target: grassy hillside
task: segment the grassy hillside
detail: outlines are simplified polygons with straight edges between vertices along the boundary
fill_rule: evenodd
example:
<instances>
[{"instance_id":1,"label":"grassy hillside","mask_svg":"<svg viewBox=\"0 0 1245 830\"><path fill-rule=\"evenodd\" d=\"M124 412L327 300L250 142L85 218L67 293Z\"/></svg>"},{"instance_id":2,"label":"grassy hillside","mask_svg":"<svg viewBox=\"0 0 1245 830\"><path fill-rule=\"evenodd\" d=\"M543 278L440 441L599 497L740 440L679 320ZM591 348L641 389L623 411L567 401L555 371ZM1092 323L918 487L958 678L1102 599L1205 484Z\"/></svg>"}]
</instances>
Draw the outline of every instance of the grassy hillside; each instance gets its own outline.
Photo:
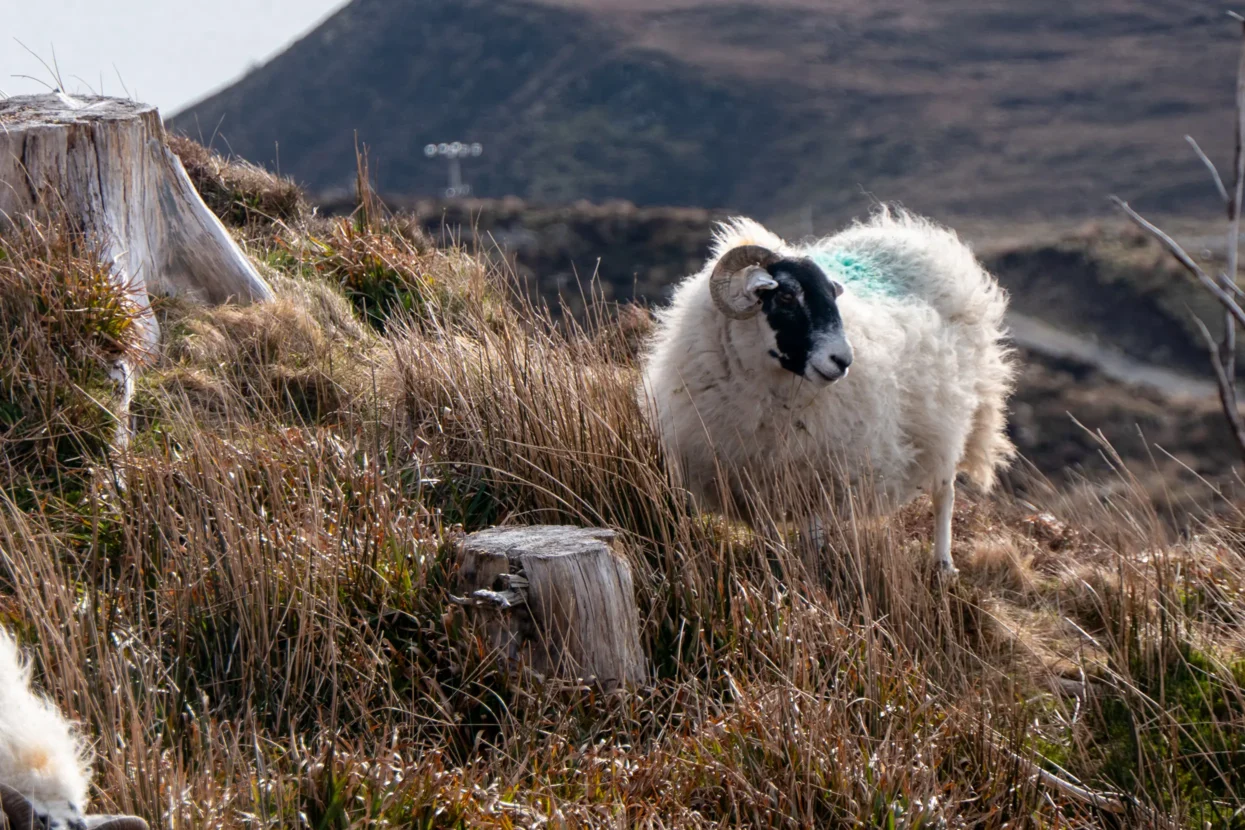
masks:
<instances>
[{"instance_id":1,"label":"grassy hillside","mask_svg":"<svg viewBox=\"0 0 1245 830\"><path fill-rule=\"evenodd\" d=\"M1124 0L1058 7L1032 0L939 3L686 0L674 3L568 0L355 0L322 26L235 84L173 118L174 128L293 175L318 193L348 186L356 136L370 145L383 191L431 197L445 186L444 162L423 158L425 142L481 140L488 150L465 170L478 195L550 201L627 199L638 204L724 207L764 217L834 221L863 210L872 196L942 216L1041 217L1099 214L1114 191L1150 210L1200 214L1216 208L1204 173L1180 137L1192 132L1224 168L1230 151L1235 32L1217 2L1166 0L1142 5Z\"/></svg>"},{"instance_id":2,"label":"grassy hillside","mask_svg":"<svg viewBox=\"0 0 1245 830\"><path fill-rule=\"evenodd\" d=\"M11 404L0 421L0 616L33 648L39 681L96 739L99 806L127 808L163 827L401 827L1232 826L1245 789L1245 650L1238 635L1245 612L1245 519L1229 502L1216 505L1226 519L1190 515L1175 532L1126 470L1077 488L1029 478L1024 497L965 498L955 517L960 583L938 589L929 574L930 506L923 499L893 517L832 520L826 550L807 550L792 537L766 542L733 522L692 512L674 488L633 398L635 337L646 321L617 325L604 307L589 309L584 326L556 326L517 297L504 274L460 250L436 248L410 220L320 220L293 208L281 223L237 207L268 203L281 186L207 162L202 169L227 196L217 205L274 284L279 300L266 306L209 308L168 300L158 303L166 348L140 380L137 433L129 453L110 456L100 448L114 426L100 377L127 332L79 239L56 227L0 239L0 311L9 337L0 353L0 381ZM604 695L590 686L513 673L485 649L478 624L453 604L456 536L492 523L545 520L617 526L634 572L653 681L647 688Z\"/></svg>"}]
</instances>

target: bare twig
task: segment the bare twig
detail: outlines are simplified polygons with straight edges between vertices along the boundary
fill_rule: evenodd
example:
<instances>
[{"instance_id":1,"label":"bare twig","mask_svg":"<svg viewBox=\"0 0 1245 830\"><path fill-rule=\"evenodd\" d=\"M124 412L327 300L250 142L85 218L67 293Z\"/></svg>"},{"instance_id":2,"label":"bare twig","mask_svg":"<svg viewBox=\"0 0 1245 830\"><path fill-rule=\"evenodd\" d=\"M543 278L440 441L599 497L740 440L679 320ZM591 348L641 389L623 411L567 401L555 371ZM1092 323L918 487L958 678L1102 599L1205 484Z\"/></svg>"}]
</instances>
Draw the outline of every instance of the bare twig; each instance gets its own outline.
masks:
<instances>
[{"instance_id":1,"label":"bare twig","mask_svg":"<svg viewBox=\"0 0 1245 830\"><path fill-rule=\"evenodd\" d=\"M1229 227L1226 254L1227 263L1225 273L1221 275L1221 282L1225 287L1237 285L1241 209L1245 196L1245 117L1245 21L1241 21L1243 40L1237 78L1234 168L1234 188L1227 206ZM1224 402L1225 408L1230 408L1233 414L1237 413L1236 374L1236 327L1231 315L1225 312L1224 321L1224 335L1219 347L1219 360L1229 382L1226 392L1230 398Z\"/></svg>"},{"instance_id":2,"label":"bare twig","mask_svg":"<svg viewBox=\"0 0 1245 830\"><path fill-rule=\"evenodd\" d=\"M1226 281L1226 271L1219 273L1219 282L1236 297L1241 298L1245 298L1245 291L1237 285Z\"/></svg>"},{"instance_id":3,"label":"bare twig","mask_svg":"<svg viewBox=\"0 0 1245 830\"><path fill-rule=\"evenodd\" d=\"M1245 313L1230 294L1225 290L1217 280L1211 278L1174 239L1140 215L1125 202L1117 197L1111 196L1112 201L1124 211L1133 222L1156 238L1204 287L1214 295L1236 321L1245 327Z\"/></svg>"},{"instance_id":4,"label":"bare twig","mask_svg":"<svg viewBox=\"0 0 1245 830\"><path fill-rule=\"evenodd\" d=\"M1211 175L1218 192L1225 204L1230 203L1230 198L1222 179L1217 169L1214 164L1204 152L1194 138L1186 134L1185 139L1190 145L1198 157L1207 168Z\"/></svg>"},{"instance_id":5,"label":"bare twig","mask_svg":"<svg viewBox=\"0 0 1245 830\"><path fill-rule=\"evenodd\" d=\"M1116 814L1126 813L1126 807L1119 797L1114 794L1102 794L1080 786L1059 777L1036 765L1032 765L1032 770L1044 784L1074 799L1091 805L1101 810Z\"/></svg>"},{"instance_id":6,"label":"bare twig","mask_svg":"<svg viewBox=\"0 0 1245 830\"><path fill-rule=\"evenodd\" d=\"M1089 804L1103 811L1121 815L1127 811L1123 796L1117 793L1104 793L1094 791L1052 773L1031 760L1013 751L1001 743L994 742L995 748L1003 752L1027 770L1029 774L1038 778L1045 785L1068 797L1083 803Z\"/></svg>"},{"instance_id":7,"label":"bare twig","mask_svg":"<svg viewBox=\"0 0 1245 830\"><path fill-rule=\"evenodd\" d=\"M1239 410L1236 405L1235 384L1221 358L1219 348L1209 330L1200 318L1193 317L1207 345L1211 362L1214 369L1225 416L1233 432L1234 437L1243 456L1245 456L1245 425L1242 421Z\"/></svg>"},{"instance_id":8,"label":"bare twig","mask_svg":"<svg viewBox=\"0 0 1245 830\"><path fill-rule=\"evenodd\" d=\"M1215 166L1192 137L1185 137L1208 170L1220 195L1224 199L1227 215L1226 268L1213 278L1172 238L1133 210L1128 204L1116 197L1111 197L1131 220L1158 240L1223 306L1223 338L1217 343L1202 320L1194 317L1209 351L1209 356L1215 375L1223 411L1243 458L1245 458L1245 427L1239 409L1236 379L1236 329L1238 324L1245 327L1245 313L1235 299L1244 295L1237 283L1242 209L1245 204L1245 16L1229 13L1241 26L1242 46L1239 60L1235 99L1236 109L1232 189L1228 191Z\"/></svg>"}]
</instances>

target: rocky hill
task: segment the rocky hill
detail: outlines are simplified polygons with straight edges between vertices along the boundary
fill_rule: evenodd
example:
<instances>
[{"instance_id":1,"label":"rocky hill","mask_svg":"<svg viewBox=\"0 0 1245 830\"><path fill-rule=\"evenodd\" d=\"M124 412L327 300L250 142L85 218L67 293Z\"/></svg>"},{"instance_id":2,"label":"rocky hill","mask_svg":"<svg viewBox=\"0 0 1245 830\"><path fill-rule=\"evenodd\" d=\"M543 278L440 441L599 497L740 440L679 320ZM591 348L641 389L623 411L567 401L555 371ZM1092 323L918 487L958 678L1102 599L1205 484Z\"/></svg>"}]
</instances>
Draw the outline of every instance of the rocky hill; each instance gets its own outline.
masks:
<instances>
[{"instance_id":1,"label":"rocky hill","mask_svg":"<svg viewBox=\"0 0 1245 830\"><path fill-rule=\"evenodd\" d=\"M355 0L316 30L234 85L171 119L176 129L292 175L318 194L349 186L357 138L368 144L381 190L402 195L433 195L445 185L444 164L423 157L424 143L458 139L484 142L487 151L465 171L478 194L546 201L627 199L635 203L724 207L794 223L838 220L880 197L944 216L1026 217L1102 213L1106 194L1117 191L1149 210L1189 212L1214 209L1205 175L1180 138L1196 134L1213 157L1224 163L1229 151L1236 39L1217 2L1164 0L1142 5L1122 0L1058 7L1032 0L985 4L961 0L915 5L901 1L687 0L660 3L613 0Z\"/></svg>"}]
</instances>

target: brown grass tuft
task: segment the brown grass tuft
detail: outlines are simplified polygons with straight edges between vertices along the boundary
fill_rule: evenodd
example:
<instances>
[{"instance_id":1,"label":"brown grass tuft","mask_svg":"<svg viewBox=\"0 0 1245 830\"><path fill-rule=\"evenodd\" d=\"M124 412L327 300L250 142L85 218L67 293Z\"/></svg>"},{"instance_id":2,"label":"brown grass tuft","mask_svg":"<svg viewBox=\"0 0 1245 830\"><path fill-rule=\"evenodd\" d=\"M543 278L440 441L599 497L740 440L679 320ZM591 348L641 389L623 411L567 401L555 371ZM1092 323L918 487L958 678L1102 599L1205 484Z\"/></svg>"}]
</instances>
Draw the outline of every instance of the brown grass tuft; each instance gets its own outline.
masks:
<instances>
[{"instance_id":1,"label":"brown grass tuft","mask_svg":"<svg viewBox=\"0 0 1245 830\"><path fill-rule=\"evenodd\" d=\"M298 223L310 213L301 190L291 179L275 175L247 161L222 157L185 136L170 134L168 138L169 147L178 156L191 180L209 208L228 225L243 227L254 224L265 225L277 222L288 224Z\"/></svg>"},{"instance_id":2,"label":"brown grass tuft","mask_svg":"<svg viewBox=\"0 0 1245 830\"><path fill-rule=\"evenodd\" d=\"M60 479L63 487L71 487L63 478L83 470L111 443L117 424L114 410L116 385L110 376L117 360L135 348L140 340L134 306L86 241L63 226L48 228L21 227L0 240L0 406L0 480L8 487L20 488L24 479L38 487Z\"/></svg>"}]
</instances>

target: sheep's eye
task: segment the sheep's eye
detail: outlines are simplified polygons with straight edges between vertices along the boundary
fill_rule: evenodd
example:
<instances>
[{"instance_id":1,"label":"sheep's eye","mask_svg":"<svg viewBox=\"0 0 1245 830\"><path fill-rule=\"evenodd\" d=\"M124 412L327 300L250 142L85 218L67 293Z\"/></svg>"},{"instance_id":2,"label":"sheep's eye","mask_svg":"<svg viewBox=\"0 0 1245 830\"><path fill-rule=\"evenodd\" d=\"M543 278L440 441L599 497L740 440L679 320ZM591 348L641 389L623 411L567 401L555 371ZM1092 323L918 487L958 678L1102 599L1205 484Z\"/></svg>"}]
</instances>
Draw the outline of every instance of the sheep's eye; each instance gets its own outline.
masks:
<instances>
[{"instance_id":1,"label":"sheep's eye","mask_svg":"<svg viewBox=\"0 0 1245 830\"><path fill-rule=\"evenodd\" d=\"M797 304L798 300L794 294L786 291L780 291L777 296L776 300L780 305L791 306Z\"/></svg>"}]
</instances>

